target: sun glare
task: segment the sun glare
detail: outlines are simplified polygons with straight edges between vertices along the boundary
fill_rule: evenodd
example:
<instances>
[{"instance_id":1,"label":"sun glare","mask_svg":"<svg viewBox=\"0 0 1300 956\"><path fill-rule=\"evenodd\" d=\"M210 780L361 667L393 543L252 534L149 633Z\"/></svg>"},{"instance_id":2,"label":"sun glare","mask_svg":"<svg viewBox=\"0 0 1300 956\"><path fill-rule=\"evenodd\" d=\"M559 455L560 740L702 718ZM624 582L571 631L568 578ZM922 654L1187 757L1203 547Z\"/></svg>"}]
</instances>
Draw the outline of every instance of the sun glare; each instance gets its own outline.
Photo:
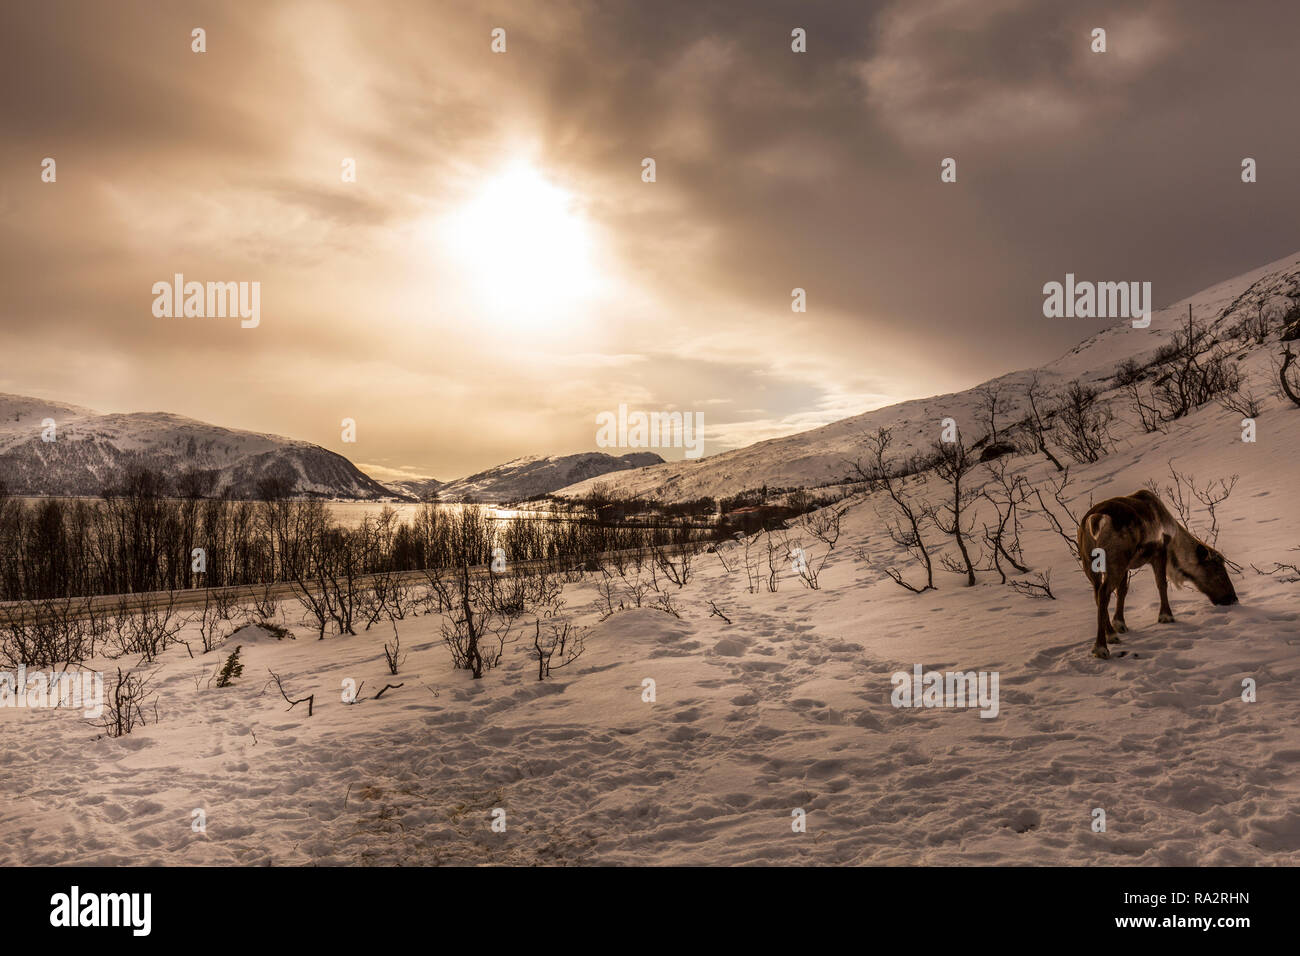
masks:
<instances>
[{"instance_id":1,"label":"sun glare","mask_svg":"<svg viewBox=\"0 0 1300 956\"><path fill-rule=\"evenodd\" d=\"M451 258L458 264L476 302L511 324L529 324L539 320L556 318L577 307L593 290L598 276L593 266L591 232L572 195L551 183L531 166L521 165L509 169L485 183L481 190L443 222L442 240Z\"/></svg>"}]
</instances>

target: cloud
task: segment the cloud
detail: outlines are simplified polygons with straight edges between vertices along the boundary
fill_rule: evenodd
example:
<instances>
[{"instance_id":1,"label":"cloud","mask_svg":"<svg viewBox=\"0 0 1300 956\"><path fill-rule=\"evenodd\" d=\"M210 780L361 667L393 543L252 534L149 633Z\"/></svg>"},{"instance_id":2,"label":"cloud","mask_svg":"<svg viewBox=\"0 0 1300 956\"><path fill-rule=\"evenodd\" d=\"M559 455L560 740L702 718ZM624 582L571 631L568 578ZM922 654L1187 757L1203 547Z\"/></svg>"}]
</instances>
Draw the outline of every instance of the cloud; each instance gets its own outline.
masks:
<instances>
[{"instance_id":1,"label":"cloud","mask_svg":"<svg viewBox=\"0 0 1300 956\"><path fill-rule=\"evenodd\" d=\"M665 3L517 2L225 3L53 2L0 5L0 29L15 53L0 62L0 350L7 389L113 410L153 409L336 445L340 416L363 421L363 447L343 449L382 469L455 477L522 455L593 449L595 412L619 405L704 410L712 450L820 424L884 402L953 390L1057 355L1093 329L1041 319L1041 286L1065 273L1150 279L1163 303L1293 251L1300 131L1285 119L1300 70L1292 49L1300 15L1290 4L1185 2L1042 4L1025 0L780 3ZM436 232L497 170L522 161L571 196L597 240L599 289L533 324L489 313L482 284L492 269L464 270ZM156 320L149 311L152 283L178 272L199 280L261 281L264 319L256 331L208 320ZM1243 155L1259 158L1262 180L1245 192L1236 174ZM198 23L208 29L208 54L190 53L188 32ZM939 159L958 158L958 184L938 183ZM1108 29L1108 53L1088 52L1090 29ZM509 53L490 52L489 30L507 27ZM58 184L40 183L39 161L57 157ZM790 51L791 26L807 29L808 53ZM357 159L358 183L339 182L342 158ZM789 311L793 287L807 290L808 313ZM658 182L641 182L643 157L657 159Z\"/></svg>"}]
</instances>

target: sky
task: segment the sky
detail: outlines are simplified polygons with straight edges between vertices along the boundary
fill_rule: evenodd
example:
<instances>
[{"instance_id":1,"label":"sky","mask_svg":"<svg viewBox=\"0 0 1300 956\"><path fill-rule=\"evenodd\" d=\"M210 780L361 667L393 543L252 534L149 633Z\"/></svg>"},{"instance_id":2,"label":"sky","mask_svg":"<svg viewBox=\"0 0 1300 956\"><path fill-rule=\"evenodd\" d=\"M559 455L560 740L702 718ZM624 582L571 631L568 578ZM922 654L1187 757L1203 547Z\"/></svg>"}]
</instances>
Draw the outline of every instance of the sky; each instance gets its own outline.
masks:
<instances>
[{"instance_id":1,"label":"sky","mask_svg":"<svg viewBox=\"0 0 1300 956\"><path fill-rule=\"evenodd\" d=\"M1294 123L1300 5L1260 1L1046 3L1035 0L522 2L14 2L0 6L0 390L112 411L167 411L222 425L307 439L344 454L376 478L460 477L515 457L596 450L596 415L619 408L703 412L706 455L815 426L903 399L945 393L1054 358L1107 322L1043 317L1043 285L1071 274L1096 281L1151 281L1157 307L1300 249L1300 124ZM260 320L154 315L154 285L180 273L189 281L260 282ZM1258 182L1241 182L1242 158L1256 159ZM956 182L941 182L943 159L956 159ZM792 312L792 289L806 290L806 312ZM1106 29L1106 53L1092 52L1094 28ZM356 443L343 442L342 419L355 420ZM806 31L806 53L792 50L793 29ZM55 182L42 181L44 158L55 159Z\"/></svg>"}]
</instances>

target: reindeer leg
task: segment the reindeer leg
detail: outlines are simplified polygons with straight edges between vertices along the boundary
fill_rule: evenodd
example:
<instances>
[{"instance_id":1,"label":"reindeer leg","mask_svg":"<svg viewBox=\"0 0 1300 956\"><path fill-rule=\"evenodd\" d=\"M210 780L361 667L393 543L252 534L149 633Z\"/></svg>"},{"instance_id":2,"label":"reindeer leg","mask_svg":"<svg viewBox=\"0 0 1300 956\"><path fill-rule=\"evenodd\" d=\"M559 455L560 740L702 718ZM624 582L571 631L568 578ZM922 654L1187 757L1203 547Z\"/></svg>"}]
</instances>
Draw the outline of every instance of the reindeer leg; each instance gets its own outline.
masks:
<instances>
[{"instance_id":1,"label":"reindeer leg","mask_svg":"<svg viewBox=\"0 0 1300 956\"><path fill-rule=\"evenodd\" d=\"M1152 559L1151 563L1155 577L1160 600L1160 604L1158 620L1159 623L1171 623L1175 621L1168 600L1168 590L1166 568L1167 556L1163 546Z\"/></svg>"},{"instance_id":2,"label":"reindeer leg","mask_svg":"<svg viewBox=\"0 0 1300 956\"><path fill-rule=\"evenodd\" d=\"M1119 634L1128 632L1124 616L1124 607L1129 581L1129 576L1127 572L1119 579L1116 589L1116 609L1113 620L1112 634L1108 637L1109 643L1122 643Z\"/></svg>"},{"instance_id":3,"label":"reindeer leg","mask_svg":"<svg viewBox=\"0 0 1300 956\"><path fill-rule=\"evenodd\" d=\"M1111 590L1109 582L1109 576L1100 583L1095 592L1097 608L1098 631L1092 651L1092 656L1107 660L1111 656L1107 646L1108 633L1111 633L1108 609Z\"/></svg>"}]
</instances>

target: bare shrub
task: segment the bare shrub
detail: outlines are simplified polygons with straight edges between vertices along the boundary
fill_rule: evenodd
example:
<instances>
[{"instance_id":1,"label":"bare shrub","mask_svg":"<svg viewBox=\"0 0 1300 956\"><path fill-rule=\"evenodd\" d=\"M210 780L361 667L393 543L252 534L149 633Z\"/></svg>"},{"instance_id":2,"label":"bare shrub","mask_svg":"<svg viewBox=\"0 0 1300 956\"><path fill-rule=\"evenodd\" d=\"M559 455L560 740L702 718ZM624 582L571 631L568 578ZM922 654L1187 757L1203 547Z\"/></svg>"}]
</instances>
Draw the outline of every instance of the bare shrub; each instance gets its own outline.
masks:
<instances>
[{"instance_id":1,"label":"bare shrub","mask_svg":"<svg viewBox=\"0 0 1300 956\"><path fill-rule=\"evenodd\" d=\"M596 584L598 599L598 607L601 611L603 620L613 615L616 611L624 607L622 602L615 608L614 603L619 587L613 575L608 569L602 568L600 580Z\"/></svg>"},{"instance_id":2,"label":"bare shrub","mask_svg":"<svg viewBox=\"0 0 1300 956\"><path fill-rule=\"evenodd\" d=\"M262 622L277 621L280 613L280 604L273 585L269 583L265 583L255 588L251 604L252 615L255 620Z\"/></svg>"},{"instance_id":3,"label":"bare shrub","mask_svg":"<svg viewBox=\"0 0 1300 956\"><path fill-rule=\"evenodd\" d=\"M977 387L974 391L977 398L977 410L982 424L988 427L989 445L996 445L999 441L999 415L1006 415L1009 398L1005 384L990 382Z\"/></svg>"},{"instance_id":4,"label":"bare shrub","mask_svg":"<svg viewBox=\"0 0 1300 956\"><path fill-rule=\"evenodd\" d=\"M961 560L957 562L946 555L941 555L941 561L948 570L966 575L966 586L974 586L977 582L969 545L973 529L972 507L979 494L979 490L970 486L966 479L976 463L959 436L954 442L937 442L934 447L935 475L950 488L947 497L935 512L933 518L936 527L943 533L952 537L957 546Z\"/></svg>"},{"instance_id":5,"label":"bare shrub","mask_svg":"<svg viewBox=\"0 0 1300 956\"><path fill-rule=\"evenodd\" d=\"M116 738L131 733L135 728L146 724L146 709L152 701L152 718L157 723L157 711L152 682L157 672L137 674L131 671L124 672L118 666L115 680L108 690L99 724L109 737Z\"/></svg>"},{"instance_id":6,"label":"bare shrub","mask_svg":"<svg viewBox=\"0 0 1300 956\"><path fill-rule=\"evenodd\" d=\"M1226 410L1242 418L1257 418L1262 412L1262 400L1248 387L1244 386L1238 389L1220 396L1218 404Z\"/></svg>"},{"instance_id":7,"label":"bare shrub","mask_svg":"<svg viewBox=\"0 0 1300 956\"><path fill-rule=\"evenodd\" d=\"M1027 481L1021 476L1008 474L1006 462L999 460L986 463L991 479L981 490L980 495L994 507L996 520L993 524L983 523L984 539L988 547L989 565L985 570L992 570L999 574L1001 584L1007 583L1007 575L1002 565L1004 560L1018 573L1028 573L1020 543L1021 518L1020 509L1028 499L1030 492Z\"/></svg>"},{"instance_id":8,"label":"bare shrub","mask_svg":"<svg viewBox=\"0 0 1300 956\"><path fill-rule=\"evenodd\" d=\"M1080 516L1068 501L1070 484L1072 479L1068 468L1046 483L1046 498L1043 485L1034 485L1028 486L1038 504L1038 508L1030 508L1029 512L1041 516L1047 525L1066 545L1075 562L1080 559L1076 534Z\"/></svg>"},{"instance_id":9,"label":"bare shrub","mask_svg":"<svg viewBox=\"0 0 1300 956\"><path fill-rule=\"evenodd\" d=\"M92 602L61 599L48 599L40 601L22 601L0 609L0 662L10 669L25 665L29 667L52 668L57 665L78 665L94 655L96 640L100 633L94 618L86 614Z\"/></svg>"},{"instance_id":10,"label":"bare shrub","mask_svg":"<svg viewBox=\"0 0 1300 956\"><path fill-rule=\"evenodd\" d=\"M494 589L493 575L489 572L485 578L471 570L471 563L477 554L476 545L481 531L482 515L467 509L450 519L454 528L453 537L458 543L454 566L448 574L439 573L430 576L430 585L439 591L439 603L446 611L441 626L443 641L450 651L454 668L469 670L475 679L481 679L486 672L499 665L506 645L520 639L512 633L517 616L504 611Z\"/></svg>"},{"instance_id":11,"label":"bare shrub","mask_svg":"<svg viewBox=\"0 0 1300 956\"><path fill-rule=\"evenodd\" d=\"M1123 388L1133 385L1141 381L1145 374L1145 367L1134 358L1130 357L1121 362L1117 367L1114 376L1115 385Z\"/></svg>"},{"instance_id":12,"label":"bare shrub","mask_svg":"<svg viewBox=\"0 0 1300 956\"><path fill-rule=\"evenodd\" d=\"M680 588L687 584L691 576L694 550L690 545L681 546L674 555L662 546L655 546L652 550L653 559L656 567L667 579Z\"/></svg>"},{"instance_id":13,"label":"bare shrub","mask_svg":"<svg viewBox=\"0 0 1300 956\"><path fill-rule=\"evenodd\" d=\"M292 699L284 687L283 680L279 675L268 669L270 679L264 688L263 692L273 684L277 689L289 706L286 710L291 710L298 704L306 702L308 717L313 716L314 704L314 694L302 698Z\"/></svg>"},{"instance_id":14,"label":"bare shrub","mask_svg":"<svg viewBox=\"0 0 1300 956\"><path fill-rule=\"evenodd\" d=\"M1296 563L1288 563L1274 562L1273 568L1267 570L1251 565L1257 574L1271 576L1286 572L1292 576L1288 580L1289 583L1300 583L1300 566ZM1300 548L1293 548L1292 551L1300 552Z\"/></svg>"},{"instance_id":15,"label":"bare shrub","mask_svg":"<svg viewBox=\"0 0 1300 956\"><path fill-rule=\"evenodd\" d=\"M769 593L775 593L779 590L780 578L780 571L784 558L790 556L789 548L776 540L770 530L766 535L765 540L767 567L766 586Z\"/></svg>"},{"instance_id":16,"label":"bare shrub","mask_svg":"<svg viewBox=\"0 0 1300 956\"><path fill-rule=\"evenodd\" d=\"M1076 380L1068 384L1055 411L1054 435L1057 443L1078 463L1093 463L1109 452L1114 445L1109 431L1115 415L1109 405L1098 401L1096 391Z\"/></svg>"},{"instance_id":17,"label":"bare shrub","mask_svg":"<svg viewBox=\"0 0 1300 956\"><path fill-rule=\"evenodd\" d=\"M810 589L819 590L820 575L835 548L841 534L842 518L847 509L830 506L808 513L799 518L798 527L825 547L819 559L810 559L801 547L798 548L799 558L794 564L794 568L802 583Z\"/></svg>"},{"instance_id":18,"label":"bare shrub","mask_svg":"<svg viewBox=\"0 0 1300 956\"><path fill-rule=\"evenodd\" d=\"M394 636L392 644L385 643L384 650L385 661L391 674L397 676L400 666L406 661L406 654L401 651L400 638L395 623L390 621L392 625Z\"/></svg>"},{"instance_id":19,"label":"bare shrub","mask_svg":"<svg viewBox=\"0 0 1300 956\"><path fill-rule=\"evenodd\" d=\"M1233 394L1241 388L1243 379L1239 368L1230 361L1230 356L1219 344L1206 324L1195 320L1189 303L1187 324L1174 333L1172 341L1157 353L1157 363L1166 367L1146 393L1135 383L1128 385L1129 396L1138 412L1142 427L1149 432L1185 416L1196 409L1221 396Z\"/></svg>"},{"instance_id":20,"label":"bare shrub","mask_svg":"<svg viewBox=\"0 0 1300 956\"><path fill-rule=\"evenodd\" d=\"M111 656L117 657L138 655L144 663L152 662L171 645L177 642L177 635L188 621L175 612L175 594L167 591L165 600L150 601L137 608L132 608L125 597L120 600L112 618L113 634L110 651Z\"/></svg>"},{"instance_id":21,"label":"bare shrub","mask_svg":"<svg viewBox=\"0 0 1300 956\"><path fill-rule=\"evenodd\" d=\"M1042 383L1038 372L1034 372L1029 381L1022 387L1029 409L1026 425L1037 450L1041 453L1060 471L1064 471L1064 466L1052 451L1046 439L1051 431L1047 419L1054 412L1048 411L1055 399Z\"/></svg>"},{"instance_id":22,"label":"bare shrub","mask_svg":"<svg viewBox=\"0 0 1300 956\"><path fill-rule=\"evenodd\" d=\"M585 637L586 629L575 626L568 622L549 621L544 631L542 623L539 619L535 625L535 635L533 645L538 663L538 681L550 676L552 669L559 669L572 663L585 651Z\"/></svg>"},{"instance_id":23,"label":"bare shrub","mask_svg":"<svg viewBox=\"0 0 1300 956\"><path fill-rule=\"evenodd\" d=\"M1216 546L1219 533L1218 508L1230 495L1239 479L1237 473L1228 477L1211 480L1202 485L1197 484L1192 474L1177 472L1171 459L1167 464L1172 483L1161 486L1153 479L1147 481L1146 487L1159 497L1171 504L1183 525L1212 547ZM1194 503L1199 503L1205 510L1208 517L1198 532L1194 514Z\"/></svg>"},{"instance_id":24,"label":"bare shrub","mask_svg":"<svg viewBox=\"0 0 1300 956\"><path fill-rule=\"evenodd\" d=\"M1055 596L1051 589L1051 574L1050 569L1042 572L1033 572L1033 579L1016 579L1008 582L1009 586L1019 593L1032 598L1042 598L1056 600Z\"/></svg>"},{"instance_id":25,"label":"bare shrub","mask_svg":"<svg viewBox=\"0 0 1300 956\"><path fill-rule=\"evenodd\" d=\"M882 427L866 438L867 456L850 463L856 478L864 484L869 493L883 491L889 501L889 514L881 516L892 542L902 548L925 568L925 583L919 586L909 583L898 569L892 566L884 568L885 574L901 587L918 594L935 588L931 555L921 530L932 518L932 511L926 504L910 495L907 473L915 474L921 464L915 459L901 469L888 457L893 435L889 429ZM870 561L870 557L859 552L860 557Z\"/></svg>"}]
</instances>

